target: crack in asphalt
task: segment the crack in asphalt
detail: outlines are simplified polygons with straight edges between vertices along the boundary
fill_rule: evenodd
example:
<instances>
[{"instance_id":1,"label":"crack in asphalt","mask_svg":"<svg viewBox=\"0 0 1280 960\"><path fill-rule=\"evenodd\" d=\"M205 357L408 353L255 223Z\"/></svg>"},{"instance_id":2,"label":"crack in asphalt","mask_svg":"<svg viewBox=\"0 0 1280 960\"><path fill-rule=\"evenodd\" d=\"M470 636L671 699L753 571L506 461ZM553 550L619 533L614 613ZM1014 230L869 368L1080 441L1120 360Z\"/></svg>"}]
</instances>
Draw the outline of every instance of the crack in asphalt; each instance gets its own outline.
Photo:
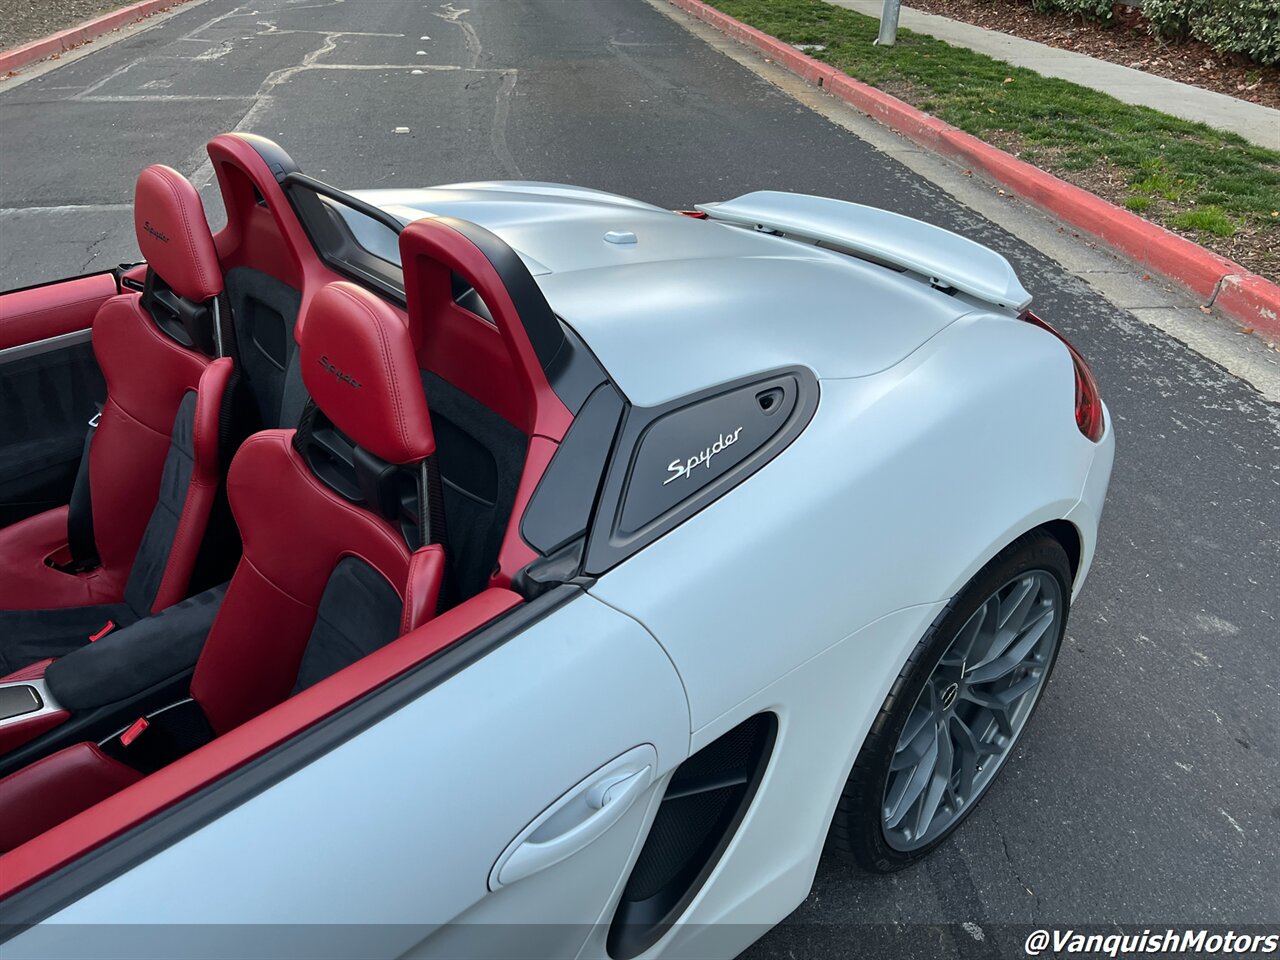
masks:
<instances>
[{"instance_id":1,"label":"crack in asphalt","mask_svg":"<svg viewBox=\"0 0 1280 960\"><path fill-rule=\"evenodd\" d=\"M85 250L88 255L79 268L80 272L86 271L90 263L97 258L98 254L97 248L107 239L109 234L104 232L95 240L91 242Z\"/></svg>"},{"instance_id":2,"label":"crack in asphalt","mask_svg":"<svg viewBox=\"0 0 1280 960\"><path fill-rule=\"evenodd\" d=\"M503 71L502 80L496 95L494 116L491 134L491 144L493 152L511 179L525 179L508 145L506 133L510 112L511 102L518 78L518 72L513 69Z\"/></svg>"},{"instance_id":3,"label":"crack in asphalt","mask_svg":"<svg viewBox=\"0 0 1280 960\"><path fill-rule=\"evenodd\" d=\"M1031 917L1034 921L1041 913L1041 902L1039 896L1025 880L1015 864L1010 851L1007 837L1002 828L999 828L999 836L1006 861L1017 882L1033 898L1033 907Z\"/></svg>"}]
</instances>

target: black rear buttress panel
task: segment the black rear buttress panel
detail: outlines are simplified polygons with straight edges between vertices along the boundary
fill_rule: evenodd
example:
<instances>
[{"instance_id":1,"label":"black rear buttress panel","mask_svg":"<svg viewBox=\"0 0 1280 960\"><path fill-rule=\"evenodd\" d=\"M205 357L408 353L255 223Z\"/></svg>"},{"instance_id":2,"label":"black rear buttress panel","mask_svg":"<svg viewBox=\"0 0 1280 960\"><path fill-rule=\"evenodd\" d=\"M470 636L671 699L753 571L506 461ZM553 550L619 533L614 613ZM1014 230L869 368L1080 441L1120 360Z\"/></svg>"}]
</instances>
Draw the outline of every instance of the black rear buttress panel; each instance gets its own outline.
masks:
<instances>
[{"instance_id":1,"label":"black rear buttress panel","mask_svg":"<svg viewBox=\"0 0 1280 960\"><path fill-rule=\"evenodd\" d=\"M820 388L812 369L796 366L745 377L651 407L628 406L606 473L587 544L584 573L597 577L697 513L763 467L805 430L818 407Z\"/></svg>"}]
</instances>

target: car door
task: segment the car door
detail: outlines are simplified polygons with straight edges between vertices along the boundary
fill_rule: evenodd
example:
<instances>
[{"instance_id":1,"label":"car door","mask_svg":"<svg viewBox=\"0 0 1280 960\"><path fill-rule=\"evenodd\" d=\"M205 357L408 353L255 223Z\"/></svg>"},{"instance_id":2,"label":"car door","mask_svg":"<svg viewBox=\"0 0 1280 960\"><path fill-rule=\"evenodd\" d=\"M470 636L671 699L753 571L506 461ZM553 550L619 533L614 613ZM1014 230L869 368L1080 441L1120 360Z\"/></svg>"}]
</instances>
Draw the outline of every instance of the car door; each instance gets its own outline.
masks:
<instances>
[{"instance_id":1,"label":"car door","mask_svg":"<svg viewBox=\"0 0 1280 960\"><path fill-rule=\"evenodd\" d=\"M0 527L68 502L92 417L105 398L105 385L90 343L92 321L100 305L120 291L115 271L68 279L0 294Z\"/></svg>"},{"instance_id":2,"label":"car door","mask_svg":"<svg viewBox=\"0 0 1280 960\"><path fill-rule=\"evenodd\" d=\"M637 622L571 587L561 589L573 598L400 709L16 937L3 947L6 958L39 957L434 957L576 956L597 923L607 922L670 773L688 755L688 706L679 677L655 640ZM129 857L119 846L110 855Z\"/></svg>"}]
</instances>

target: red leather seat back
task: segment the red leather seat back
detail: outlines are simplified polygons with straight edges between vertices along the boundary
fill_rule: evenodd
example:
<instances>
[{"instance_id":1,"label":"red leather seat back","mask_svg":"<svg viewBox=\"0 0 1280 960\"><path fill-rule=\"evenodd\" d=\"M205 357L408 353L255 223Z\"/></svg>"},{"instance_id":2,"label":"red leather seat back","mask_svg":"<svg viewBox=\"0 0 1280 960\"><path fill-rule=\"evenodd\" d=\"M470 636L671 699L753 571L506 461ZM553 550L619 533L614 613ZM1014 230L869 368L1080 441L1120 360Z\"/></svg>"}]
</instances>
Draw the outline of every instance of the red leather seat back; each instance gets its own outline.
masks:
<instances>
[{"instance_id":1,"label":"red leather seat back","mask_svg":"<svg viewBox=\"0 0 1280 960\"><path fill-rule=\"evenodd\" d=\"M0 576L0 610L68 607L120 601L145 532L157 504L162 477L180 405L188 392L201 390L201 421L216 426L231 369L206 379L214 358L175 341L144 307L144 295L130 292L111 298L100 307L93 324L93 348L107 385L107 398L90 451L90 484L95 542L102 565L90 574L75 576L58 571L44 562L66 543L65 508L34 517L0 531L0 550L6 576ZM186 179L170 168L152 165L139 175L135 197L135 222L139 245L160 285L195 305L223 295L222 273L198 192ZM184 596L212 498L208 470L216 467L216 436L211 444L207 425L200 438L202 488L181 524L175 569L163 577L163 588L153 601L162 606ZM211 308L202 322L212 325L217 315ZM215 340L211 329L205 341Z\"/></svg>"},{"instance_id":2,"label":"red leather seat back","mask_svg":"<svg viewBox=\"0 0 1280 960\"><path fill-rule=\"evenodd\" d=\"M138 295L128 294L107 302L94 322L93 347L107 383L107 399L91 449L90 472L95 538L104 570L129 572L156 502L175 417L185 393L198 389L213 358L180 344L160 329ZM223 293L222 275L199 193L180 173L160 164L142 170L135 191L135 225L139 244L151 270L172 291L192 303L202 303ZM205 385L197 441L203 453L216 453L216 432L223 392L231 373L229 369ZM195 515L185 525L181 562L188 575L204 526ZM186 583L170 575L163 606L185 596ZM199 481L206 486L212 481L206 472Z\"/></svg>"},{"instance_id":3,"label":"red leather seat back","mask_svg":"<svg viewBox=\"0 0 1280 960\"><path fill-rule=\"evenodd\" d=\"M242 535L244 552L196 668L191 690L216 732L223 733L287 698L294 690L308 645L315 635L321 602L339 564L351 557L386 582L404 608L398 632L403 633L432 616L443 570L443 552L438 544L411 551L400 529L365 506L355 504L318 478L295 445L296 430L274 430L257 433L242 445L233 462L228 481L231 506ZM392 463L418 463L435 451L430 421L407 326L400 314L365 290L346 283L332 283L317 293L310 304L300 346L304 381L317 409L358 447Z\"/></svg>"},{"instance_id":4,"label":"red leather seat back","mask_svg":"<svg viewBox=\"0 0 1280 960\"><path fill-rule=\"evenodd\" d=\"M157 499L161 475L177 410L186 392L197 388L212 359L184 348L166 336L142 308L136 294L110 300L98 313L93 332L94 349L107 382L108 395L91 448L90 472L95 538L104 569L128 572Z\"/></svg>"},{"instance_id":5,"label":"red leather seat back","mask_svg":"<svg viewBox=\"0 0 1280 960\"><path fill-rule=\"evenodd\" d=\"M359 558L383 576L403 600L412 552L400 534L388 521L348 502L317 480L292 445L294 431L262 431L245 442L235 457L229 479L231 506L242 533L244 552L196 668L191 691L216 731L224 732L287 698L294 686L307 642L314 628L321 597L336 565L345 555Z\"/></svg>"}]
</instances>

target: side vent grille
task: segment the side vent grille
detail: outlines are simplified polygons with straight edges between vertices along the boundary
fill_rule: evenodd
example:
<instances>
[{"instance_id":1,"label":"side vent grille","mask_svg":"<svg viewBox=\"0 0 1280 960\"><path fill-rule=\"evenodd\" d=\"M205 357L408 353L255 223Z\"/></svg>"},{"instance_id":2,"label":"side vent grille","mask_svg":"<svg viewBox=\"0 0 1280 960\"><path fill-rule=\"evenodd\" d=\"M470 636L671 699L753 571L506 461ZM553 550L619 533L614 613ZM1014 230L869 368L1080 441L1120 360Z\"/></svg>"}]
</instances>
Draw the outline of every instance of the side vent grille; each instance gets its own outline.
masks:
<instances>
[{"instance_id":1,"label":"side vent grille","mask_svg":"<svg viewBox=\"0 0 1280 960\"><path fill-rule=\"evenodd\" d=\"M777 721L775 714L763 713L746 720L686 760L676 771L667 788L652 827L625 888L608 935L608 952L616 960L630 960L656 942L684 911L716 865L750 805L765 770L776 735Z\"/></svg>"}]
</instances>

